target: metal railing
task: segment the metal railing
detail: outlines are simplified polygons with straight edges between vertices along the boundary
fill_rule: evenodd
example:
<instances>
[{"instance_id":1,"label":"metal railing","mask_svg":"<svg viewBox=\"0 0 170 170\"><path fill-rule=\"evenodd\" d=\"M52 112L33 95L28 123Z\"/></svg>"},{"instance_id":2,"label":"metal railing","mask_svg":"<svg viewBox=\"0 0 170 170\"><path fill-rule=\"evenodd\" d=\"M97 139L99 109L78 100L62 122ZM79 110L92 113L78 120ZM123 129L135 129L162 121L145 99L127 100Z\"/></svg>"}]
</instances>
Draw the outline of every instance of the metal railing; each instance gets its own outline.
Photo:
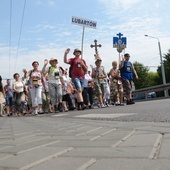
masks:
<instances>
[{"instance_id":1,"label":"metal railing","mask_svg":"<svg viewBox=\"0 0 170 170\"><path fill-rule=\"evenodd\" d=\"M152 92L158 92L163 91L169 89L170 89L170 83L166 83L168 84L163 84L149 87L145 88L139 89L132 91L132 95L135 95L145 93L146 94Z\"/></svg>"}]
</instances>

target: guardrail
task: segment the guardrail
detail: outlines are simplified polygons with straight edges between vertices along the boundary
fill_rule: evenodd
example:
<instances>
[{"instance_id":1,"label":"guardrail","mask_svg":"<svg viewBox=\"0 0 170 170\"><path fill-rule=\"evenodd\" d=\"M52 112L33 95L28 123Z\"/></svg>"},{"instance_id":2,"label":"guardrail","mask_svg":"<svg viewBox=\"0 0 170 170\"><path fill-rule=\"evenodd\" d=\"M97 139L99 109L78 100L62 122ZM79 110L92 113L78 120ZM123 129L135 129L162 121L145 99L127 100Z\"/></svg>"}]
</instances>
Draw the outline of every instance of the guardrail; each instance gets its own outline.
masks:
<instances>
[{"instance_id":1,"label":"guardrail","mask_svg":"<svg viewBox=\"0 0 170 170\"><path fill-rule=\"evenodd\" d=\"M154 92L163 91L169 89L170 89L170 83L166 83L168 84L163 84L149 87L145 88L139 89L132 91L132 95L140 94L145 93L146 94L147 93Z\"/></svg>"}]
</instances>

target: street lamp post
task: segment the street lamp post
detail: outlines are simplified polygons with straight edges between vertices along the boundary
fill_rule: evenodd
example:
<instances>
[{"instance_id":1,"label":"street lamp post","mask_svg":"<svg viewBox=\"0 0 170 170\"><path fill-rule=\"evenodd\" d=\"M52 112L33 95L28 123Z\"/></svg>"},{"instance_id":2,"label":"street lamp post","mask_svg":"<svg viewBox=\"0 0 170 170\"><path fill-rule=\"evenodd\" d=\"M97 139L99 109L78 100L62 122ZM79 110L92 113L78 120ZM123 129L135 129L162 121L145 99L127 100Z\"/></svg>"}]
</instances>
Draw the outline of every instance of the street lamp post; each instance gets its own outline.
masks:
<instances>
[{"instance_id":1,"label":"street lamp post","mask_svg":"<svg viewBox=\"0 0 170 170\"><path fill-rule=\"evenodd\" d=\"M159 38L147 35L145 35L146 37L153 38L158 40L158 44L160 57L161 65L162 79L164 86L166 84L165 71L162 57L161 47L160 43ZM168 91L166 90L164 90L164 96L167 97L168 97Z\"/></svg>"}]
</instances>

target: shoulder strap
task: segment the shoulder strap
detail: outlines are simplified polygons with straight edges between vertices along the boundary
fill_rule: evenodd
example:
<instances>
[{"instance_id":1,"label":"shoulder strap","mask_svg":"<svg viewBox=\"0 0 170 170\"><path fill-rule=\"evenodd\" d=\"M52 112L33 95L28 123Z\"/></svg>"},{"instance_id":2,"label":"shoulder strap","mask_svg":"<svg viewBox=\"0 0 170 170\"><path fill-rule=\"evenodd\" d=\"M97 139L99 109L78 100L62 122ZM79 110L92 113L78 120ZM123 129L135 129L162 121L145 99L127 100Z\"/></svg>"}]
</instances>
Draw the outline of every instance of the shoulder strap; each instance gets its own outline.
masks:
<instances>
[{"instance_id":1,"label":"shoulder strap","mask_svg":"<svg viewBox=\"0 0 170 170\"><path fill-rule=\"evenodd\" d=\"M21 81L24 87L24 85L25 85L23 81L21 79Z\"/></svg>"},{"instance_id":2,"label":"shoulder strap","mask_svg":"<svg viewBox=\"0 0 170 170\"><path fill-rule=\"evenodd\" d=\"M51 65L48 70L48 75L50 73Z\"/></svg>"},{"instance_id":3,"label":"shoulder strap","mask_svg":"<svg viewBox=\"0 0 170 170\"><path fill-rule=\"evenodd\" d=\"M34 70L31 70L29 76L30 78L31 76L31 75Z\"/></svg>"},{"instance_id":4,"label":"shoulder strap","mask_svg":"<svg viewBox=\"0 0 170 170\"><path fill-rule=\"evenodd\" d=\"M74 62L75 58L75 57L74 57L72 61L71 66L71 68Z\"/></svg>"}]
</instances>

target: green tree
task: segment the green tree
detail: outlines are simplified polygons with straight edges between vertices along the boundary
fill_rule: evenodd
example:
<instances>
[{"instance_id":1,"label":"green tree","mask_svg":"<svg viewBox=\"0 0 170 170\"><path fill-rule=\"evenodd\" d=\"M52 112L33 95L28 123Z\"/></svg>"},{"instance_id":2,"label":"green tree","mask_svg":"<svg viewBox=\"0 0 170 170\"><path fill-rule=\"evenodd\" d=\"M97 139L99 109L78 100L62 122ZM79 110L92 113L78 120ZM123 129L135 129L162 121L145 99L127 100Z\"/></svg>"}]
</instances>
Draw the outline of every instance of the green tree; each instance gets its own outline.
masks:
<instances>
[{"instance_id":1,"label":"green tree","mask_svg":"<svg viewBox=\"0 0 170 170\"><path fill-rule=\"evenodd\" d=\"M157 72L148 72L148 74L146 78L147 87L149 87L153 86L158 85L157 80L158 78L159 80L159 76Z\"/></svg>"},{"instance_id":2,"label":"green tree","mask_svg":"<svg viewBox=\"0 0 170 170\"><path fill-rule=\"evenodd\" d=\"M139 78L138 80L134 78L135 89L139 89L143 88L148 87L147 82L146 83L149 69L142 64L138 62L134 62L133 64L135 69L137 73Z\"/></svg>"},{"instance_id":3,"label":"green tree","mask_svg":"<svg viewBox=\"0 0 170 170\"><path fill-rule=\"evenodd\" d=\"M163 62L165 71L166 83L170 83L170 49L169 49L167 54L164 54L163 57ZM159 76L158 76L157 80L156 80L158 84L163 84L162 77L162 73L161 66L162 65L158 66L157 72ZM165 93L161 92L157 95L162 96L164 96L164 94ZM170 95L170 91L169 89L169 93Z\"/></svg>"},{"instance_id":4,"label":"green tree","mask_svg":"<svg viewBox=\"0 0 170 170\"><path fill-rule=\"evenodd\" d=\"M170 83L170 49L169 49L167 54L164 54L163 58L164 58L163 62L165 71L166 82L169 83ZM161 65L159 66L158 67L157 72L159 76L158 80L157 78L157 83L159 84L163 84L162 77Z\"/></svg>"}]
</instances>

